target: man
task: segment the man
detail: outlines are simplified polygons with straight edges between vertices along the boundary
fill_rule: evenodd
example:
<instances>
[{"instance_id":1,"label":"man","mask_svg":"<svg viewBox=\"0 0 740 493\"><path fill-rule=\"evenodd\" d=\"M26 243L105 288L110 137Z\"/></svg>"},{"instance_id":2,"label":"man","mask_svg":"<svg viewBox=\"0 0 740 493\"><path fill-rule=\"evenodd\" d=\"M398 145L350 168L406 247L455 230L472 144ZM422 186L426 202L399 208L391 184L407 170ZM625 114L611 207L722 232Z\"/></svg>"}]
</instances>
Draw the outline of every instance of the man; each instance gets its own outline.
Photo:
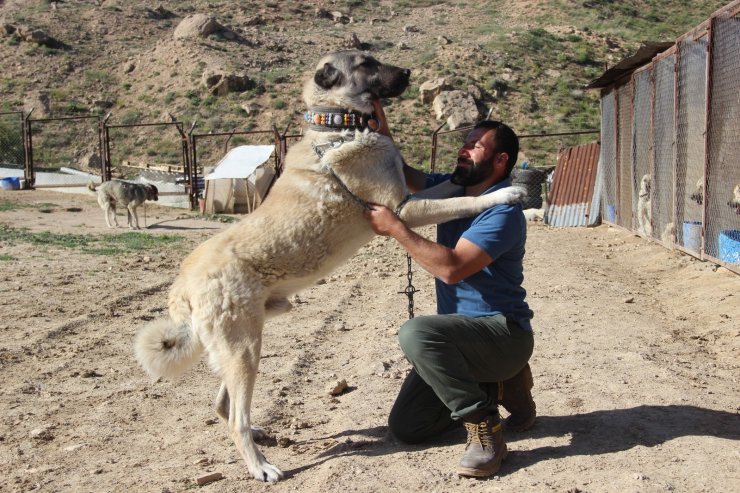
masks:
<instances>
[{"instance_id":1,"label":"man","mask_svg":"<svg viewBox=\"0 0 740 493\"><path fill-rule=\"evenodd\" d=\"M436 242L425 239L408 228L387 208L376 206L366 216L375 233L394 237L422 267L436 277L437 315L417 317L406 322L399 331L400 346L413 367L403 384L389 417L389 427L396 437L407 443L418 443L438 436L458 420L463 421L468 434L466 449L457 471L462 476L485 477L496 473L507 453L502 434L498 408L499 402L511 413L506 426L512 430L526 430L534 424L536 409L531 396L532 378L528 363L533 349L532 314L525 300L522 265L526 235L526 222L520 204L495 206L475 217L451 221L438 226ZM464 195L477 196L511 185L510 174L518 155L518 138L509 127L500 122L483 121L470 132L458 154L457 166L451 176L452 182L464 186ZM416 191L448 179L450 175L428 174L405 165L406 180L411 191ZM377 104L376 113L387 133L381 107Z\"/></svg>"}]
</instances>

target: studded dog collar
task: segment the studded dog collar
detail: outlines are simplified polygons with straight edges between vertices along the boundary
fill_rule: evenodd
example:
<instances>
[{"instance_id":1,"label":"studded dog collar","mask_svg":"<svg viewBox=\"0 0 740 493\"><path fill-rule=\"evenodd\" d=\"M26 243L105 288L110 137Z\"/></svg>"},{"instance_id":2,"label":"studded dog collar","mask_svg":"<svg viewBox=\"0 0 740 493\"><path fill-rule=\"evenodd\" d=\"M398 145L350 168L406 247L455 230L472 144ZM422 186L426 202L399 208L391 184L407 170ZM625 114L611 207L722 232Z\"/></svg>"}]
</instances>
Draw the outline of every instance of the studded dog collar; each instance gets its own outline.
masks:
<instances>
[{"instance_id":1,"label":"studded dog collar","mask_svg":"<svg viewBox=\"0 0 740 493\"><path fill-rule=\"evenodd\" d=\"M372 115L363 114L359 112L334 108L315 107L311 109L304 114L304 118L312 130L323 131L350 130L360 130L369 129L372 131L377 131L380 125L378 120Z\"/></svg>"}]
</instances>

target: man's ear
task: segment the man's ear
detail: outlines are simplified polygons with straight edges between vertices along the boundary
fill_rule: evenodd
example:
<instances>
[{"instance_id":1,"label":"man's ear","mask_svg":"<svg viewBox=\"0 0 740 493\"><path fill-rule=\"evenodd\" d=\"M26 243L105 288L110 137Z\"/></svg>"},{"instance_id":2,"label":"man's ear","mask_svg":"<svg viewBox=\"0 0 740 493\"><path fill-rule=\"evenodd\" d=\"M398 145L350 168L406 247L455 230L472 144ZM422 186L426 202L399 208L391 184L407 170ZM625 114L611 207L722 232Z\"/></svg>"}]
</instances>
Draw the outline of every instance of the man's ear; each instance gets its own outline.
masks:
<instances>
[{"instance_id":1,"label":"man's ear","mask_svg":"<svg viewBox=\"0 0 740 493\"><path fill-rule=\"evenodd\" d=\"M320 87L324 89L328 89L338 84L342 81L342 73L329 63L327 63L315 73L314 78L315 83Z\"/></svg>"}]
</instances>

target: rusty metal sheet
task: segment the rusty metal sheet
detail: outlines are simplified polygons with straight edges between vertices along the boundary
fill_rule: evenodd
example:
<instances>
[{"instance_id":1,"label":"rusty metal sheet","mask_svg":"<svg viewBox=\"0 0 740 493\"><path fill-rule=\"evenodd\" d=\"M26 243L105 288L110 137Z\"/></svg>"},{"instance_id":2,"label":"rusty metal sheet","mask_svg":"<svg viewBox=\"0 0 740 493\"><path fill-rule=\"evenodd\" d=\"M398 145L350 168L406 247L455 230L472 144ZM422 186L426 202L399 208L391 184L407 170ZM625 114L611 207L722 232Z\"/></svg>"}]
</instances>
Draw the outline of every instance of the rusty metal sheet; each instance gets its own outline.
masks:
<instances>
[{"instance_id":1,"label":"rusty metal sheet","mask_svg":"<svg viewBox=\"0 0 740 493\"><path fill-rule=\"evenodd\" d=\"M598 221L598 198L595 193L595 188L600 150L600 145L597 141L592 143L566 148L559 155L551 190L548 195L548 207L545 217L545 223L554 226L562 227L595 225Z\"/></svg>"}]
</instances>

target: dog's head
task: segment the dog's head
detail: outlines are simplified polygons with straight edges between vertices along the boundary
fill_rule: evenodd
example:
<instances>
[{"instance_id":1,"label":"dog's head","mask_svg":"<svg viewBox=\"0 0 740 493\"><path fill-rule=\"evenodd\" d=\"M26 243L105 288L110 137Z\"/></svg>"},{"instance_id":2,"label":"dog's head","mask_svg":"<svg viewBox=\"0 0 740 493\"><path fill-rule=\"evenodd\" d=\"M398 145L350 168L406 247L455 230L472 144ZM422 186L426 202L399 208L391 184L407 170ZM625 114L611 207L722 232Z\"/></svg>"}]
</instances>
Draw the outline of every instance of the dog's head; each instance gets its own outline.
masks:
<instances>
[{"instance_id":1,"label":"dog's head","mask_svg":"<svg viewBox=\"0 0 740 493\"><path fill-rule=\"evenodd\" d=\"M694 191L689 197L700 205L703 205L704 187L704 179L702 178L697 181L696 187Z\"/></svg>"},{"instance_id":2,"label":"dog's head","mask_svg":"<svg viewBox=\"0 0 740 493\"><path fill-rule=\"evenodd\" d=\"M158 201L158 191L157 187L151 184L147 184L146 187L146 199L149 200Z\"/></svg>"},{"instance_id":3,"label":"dog's head","mask_svg":"<svg viewBox=\"0 0 740 493\"><path fill-rule=\"evenodd\" d=\"M357 51L341 51L326 55L319 61L315 73L305 84L303 94L304 99L308 106L333 106L357 111L368 114L372 114L372 101L382 98L399 97L409 85L410 70L390 65L383 64L368 54Z\"/></svg>"},{"instance_id":4,"label":"dog's head","mask_svg":"<svg viewBox=\"0 0 740 493\"><path fill-rule=\"evenodd\" d=\"M650 193L651 185L651 174L645 174L641 180L639 196L644 197L649 197Z\"/></svg>"}]
</instances>

